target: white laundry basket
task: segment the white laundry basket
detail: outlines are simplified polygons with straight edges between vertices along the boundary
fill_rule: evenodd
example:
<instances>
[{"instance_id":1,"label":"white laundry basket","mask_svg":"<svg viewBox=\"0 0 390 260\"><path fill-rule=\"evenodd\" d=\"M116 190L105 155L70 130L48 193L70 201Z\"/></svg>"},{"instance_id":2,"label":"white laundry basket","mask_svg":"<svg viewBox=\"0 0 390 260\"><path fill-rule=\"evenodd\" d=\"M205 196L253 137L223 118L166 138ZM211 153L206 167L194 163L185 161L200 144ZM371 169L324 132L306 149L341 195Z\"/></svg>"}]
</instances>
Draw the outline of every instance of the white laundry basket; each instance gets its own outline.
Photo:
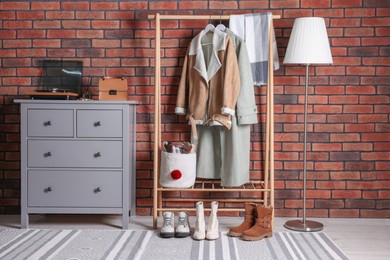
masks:
<instances>
[{"instance_id":1,"label":"white laundry basket","mask_svg":"<svg viewBox=\"0 0 390 260\"><path fill-rule=\"evenodd\" d=\"M179 153L170 153L163 151L161 153L160 182L160 186L168 188L188 188L194 185L196 177L196 153L181 154Z\"/></svg>"}]
</instances>

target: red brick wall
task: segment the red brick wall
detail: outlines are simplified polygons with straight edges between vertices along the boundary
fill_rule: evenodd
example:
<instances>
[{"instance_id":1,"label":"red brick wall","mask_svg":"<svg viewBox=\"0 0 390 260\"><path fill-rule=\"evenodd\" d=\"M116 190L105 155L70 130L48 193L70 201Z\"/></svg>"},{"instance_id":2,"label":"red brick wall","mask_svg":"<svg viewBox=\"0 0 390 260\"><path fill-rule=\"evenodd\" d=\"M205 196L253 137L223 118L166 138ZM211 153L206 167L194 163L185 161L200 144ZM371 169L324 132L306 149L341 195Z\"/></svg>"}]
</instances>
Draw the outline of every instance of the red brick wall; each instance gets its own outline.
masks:
<instances>
[{"instance_id":1,"label":"red brick wall","mask_svg":"<svg viewBox=\"0 0 390 260\"><path fill-rule=\"evenodd\" d=\"M137 213L141 215L151 215L152 173L154 78L154 22L146 19L147 15L158 12L173 14L226 14L271 11L283 18L274 22L280 56L282 62L294 18L305 16L325 16L334 60L333 66L319 66L310 68L308 144L308 216L323 217L390 217L390 167L389 102L390 6L387 0L278 0L268 1L253 1L30 1L1 1L0 6L0 129L0 214L14 214L19 212L20 194L20 168L19 107L12 102L16 98L27 98L26 91L39 87L41 71L39 64L40 60L61 58L82 60L84 64L84 84L88 85L88 78L92 78L91 87L96 95L98 77L103 75L128 77L130 99L141 101L137 109ZM283 64L275 76L275 122L276 216L296 216L301 213L302 164L303 134L304 67ZM189 129L183 118L174 115L175 96L183 59L189 41L208 21L174 21L162 21L162 49L163 140L187 140ZM263 123L253 127L251 156L253 176L263 168L261 152L264 147L261 131L264 127ZM262 112L260 118L264 122L264 86L256 89L259 108ZM182 196L194 196L184 192Z\"/></svg>"}]
</instances>

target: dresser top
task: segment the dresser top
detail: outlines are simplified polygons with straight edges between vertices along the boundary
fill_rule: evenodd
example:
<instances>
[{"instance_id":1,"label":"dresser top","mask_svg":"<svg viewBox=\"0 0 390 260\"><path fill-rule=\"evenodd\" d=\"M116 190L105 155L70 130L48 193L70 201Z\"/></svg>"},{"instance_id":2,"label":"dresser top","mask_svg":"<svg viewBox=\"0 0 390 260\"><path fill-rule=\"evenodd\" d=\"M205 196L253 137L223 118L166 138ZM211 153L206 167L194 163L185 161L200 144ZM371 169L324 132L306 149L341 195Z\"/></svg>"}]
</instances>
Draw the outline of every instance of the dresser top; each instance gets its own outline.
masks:
<instances>
[{"instance_id":1,"label":"dresser top","mask_svg":"<svg viewBox=\"0 0 390 260\"><path fill-rule=\"evenodd\" d=\"M135 104L139 104L139 102L137 101L117 101L111 100L113 101L107 100L102 101L100 100L83 101L81 100L60 100L32 99L15 99L14 101L15 103L34 104L97 104L95 105L102 104L117 104L115 105L122 104L130 104L128 105Z\"/></svg>"}]
</instances>

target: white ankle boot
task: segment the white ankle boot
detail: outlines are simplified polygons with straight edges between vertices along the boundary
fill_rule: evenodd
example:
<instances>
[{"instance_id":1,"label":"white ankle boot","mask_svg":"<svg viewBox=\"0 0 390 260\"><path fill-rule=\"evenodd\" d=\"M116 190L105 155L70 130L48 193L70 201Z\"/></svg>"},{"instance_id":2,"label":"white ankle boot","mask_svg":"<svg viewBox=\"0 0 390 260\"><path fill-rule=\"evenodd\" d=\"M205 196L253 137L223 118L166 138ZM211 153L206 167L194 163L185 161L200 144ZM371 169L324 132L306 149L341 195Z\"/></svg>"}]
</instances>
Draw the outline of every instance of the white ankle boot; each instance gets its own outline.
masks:
<instances>
[{"instance_id":1,"label":"white ankle boot","mask_svg":"<svg viewBox=\"0 0 390 260\"><path fill-rule=\"evenodd\" d=\"M201 240L205 239L205 228L204 211L203 202L197 202L196 205L196 221L195 228L194 232L193 237L195 240Z\"/></svg>"},{"instance_id":2,"label":"white ankle boot","mask_svg":"<svg viewBox=\"0 0 390 260\"><path fill-rule=\"evenodd\" d=\"M163 222L164 220L163 226L160 231L160 237L165 238L169 238L174 237L174 214L175 213L167 211L169 212L164 212L163 217Z\"/></svg>"},{"instance_id":3,"label":"white ankle boot","mask_svg":"<svg viewBox=\"0 0 390 260\"><path fill-rule=\"evenodd\" d=\"M218 230L219 226L219 222L217 217L218 203L219 202L213 201L211 204L211 213L210 213L208 225L207 230L206 239L210 240L214 240L219 238L219 232Z\"/></svg>"}]
</instances>

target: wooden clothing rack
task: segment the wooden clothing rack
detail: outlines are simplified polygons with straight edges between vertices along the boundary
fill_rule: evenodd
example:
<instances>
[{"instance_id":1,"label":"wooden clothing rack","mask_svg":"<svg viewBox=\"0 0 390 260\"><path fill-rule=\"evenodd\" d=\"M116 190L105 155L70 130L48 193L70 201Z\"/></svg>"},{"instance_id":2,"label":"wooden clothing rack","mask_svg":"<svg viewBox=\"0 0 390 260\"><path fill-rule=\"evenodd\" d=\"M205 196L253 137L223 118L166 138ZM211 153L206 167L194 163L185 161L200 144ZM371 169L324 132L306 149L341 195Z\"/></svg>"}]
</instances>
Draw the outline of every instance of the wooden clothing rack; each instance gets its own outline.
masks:
<instances>
[{"instance_id":1,"label":"wooden clothing rack","mask_svg":"<svg viewBox=\"0 0 390 260\"><path fill-rule=\"evenodd\" d=\"M273 39L272 30L269 30L269 51L268 74L266 101L266 139L264 179L254 180L240 187L229 188L220 186L220 181L216 180L197 180L192 188L164 188L159 185L161 140L161 59L160 55L161 47L160 20L227 20L231 17L228 15L161 15L158 13L155 15L149 15L147 19L155 19L155 79L154 140L153 202L153 228L157 229L157 217L164 211L192 211L196 210L195 206L192 208L182 208L164 207L164 202L187 202L196 203L199 199L183 198L164 198L163 193L169 191L204 192L239 192L240 194L248 192L260 192L263 198L255 198L249 199L245 198L231 199L227 198L217 199L221 202L232 203L240 203L251 202L274 206L274 93L273 88L274 82L273 75ZM218 211L244 211L244 207L237 207L219 208ZM273 15L269 28L273 28L273 19L280 19L280 16ZM211 201L211 199L202 199L202 201ZM208 211L211 209L204 209Z\"/></svg>"}]
</instances>

